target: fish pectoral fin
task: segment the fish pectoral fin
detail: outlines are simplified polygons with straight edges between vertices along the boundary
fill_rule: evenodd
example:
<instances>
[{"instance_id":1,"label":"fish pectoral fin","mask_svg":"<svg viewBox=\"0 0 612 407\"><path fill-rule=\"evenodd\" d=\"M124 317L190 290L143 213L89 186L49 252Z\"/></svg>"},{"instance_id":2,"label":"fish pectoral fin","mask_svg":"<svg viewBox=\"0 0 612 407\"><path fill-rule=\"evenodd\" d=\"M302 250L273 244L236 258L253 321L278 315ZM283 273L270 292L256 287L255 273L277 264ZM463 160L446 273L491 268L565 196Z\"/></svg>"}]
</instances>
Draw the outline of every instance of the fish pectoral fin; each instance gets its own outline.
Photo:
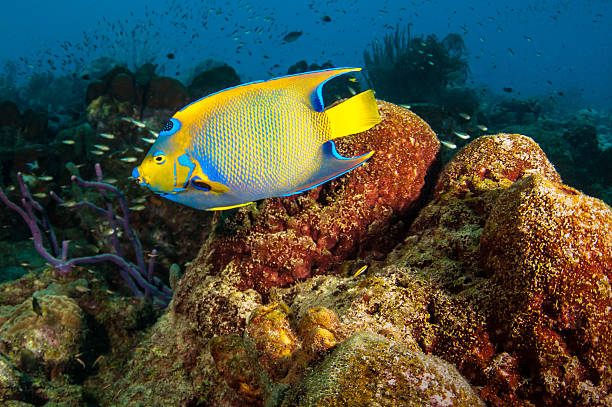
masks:
<instances>
[{"instance_id":1,"label":"fish pectoral fin","mask_svg":"<svg viewBox=\"0 0 612 407\"><path fill-rule=\"evenodd\" d=\"M208 191L218 195L226 193L231 189L229 187L222 183L210 180L202 171L199 165L197 165L190 180L191 185L199 190ZM205 185L207 187L202 187Z\"/></svg>"},{"instance_id":2,"label":"fish pectoral fin","mask_svg":"<svg viewBox=\"0 0 612 407\"><path fill-rule=\"evenodd\" d=\"M324 183L340 176L361 165L374 154L374 150L358 157L348 158L340 156L336 149L334 142L330 140L322 145L322 160L320 167L307 182L297 188L281 196L288 196L300 193L316 187Z\"/></svg>"},{"instance_id":3,"label":"fish pectoral fin","mask_svg":"<svg viewBox=\"0 0 612 407\"><path fill-rule=\"evenodd\" d=\"M223 210L225 210L232 209L249 205L255 202L252 201L250 202L239 204L229 206L217 207L205 209L208 211Z\"/></svg>"}]
</instances>

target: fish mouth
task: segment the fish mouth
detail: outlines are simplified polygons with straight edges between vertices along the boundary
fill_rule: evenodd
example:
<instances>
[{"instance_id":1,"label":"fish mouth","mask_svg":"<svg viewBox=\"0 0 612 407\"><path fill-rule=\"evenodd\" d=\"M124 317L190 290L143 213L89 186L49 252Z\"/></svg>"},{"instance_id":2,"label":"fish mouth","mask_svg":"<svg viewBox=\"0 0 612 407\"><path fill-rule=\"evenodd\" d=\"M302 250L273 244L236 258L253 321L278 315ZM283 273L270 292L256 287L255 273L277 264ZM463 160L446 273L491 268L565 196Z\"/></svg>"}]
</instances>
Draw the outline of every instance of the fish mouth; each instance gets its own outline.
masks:
<instances>
[{"instance_id":1,"label":"fish mouth","mask_svg":"<svg viewBox=\"0 0 612 407\"><path fill-rule=\"evenodd\" d=\"M138 170L138 167L134 167L132 171L132 177L136 179L137 183L140 185L148 186L142 175L141 176Z\"/></svg>"},{"instance_id":2,"label":"fish mouth","mask_svg":"<svg viewBox=\"0 0 612 407\"><path fill-rule=\"evenodd\" d=\"M136 181L139 185L144 186L148 188L153 192L160 195L164 196L168 196L173 195L186 191L188 189L184 188L176 187L169 191L150 185L145 177L139 173L138 167L135 167L132 171L132 176Z\"/></svg>"}]
</instances>

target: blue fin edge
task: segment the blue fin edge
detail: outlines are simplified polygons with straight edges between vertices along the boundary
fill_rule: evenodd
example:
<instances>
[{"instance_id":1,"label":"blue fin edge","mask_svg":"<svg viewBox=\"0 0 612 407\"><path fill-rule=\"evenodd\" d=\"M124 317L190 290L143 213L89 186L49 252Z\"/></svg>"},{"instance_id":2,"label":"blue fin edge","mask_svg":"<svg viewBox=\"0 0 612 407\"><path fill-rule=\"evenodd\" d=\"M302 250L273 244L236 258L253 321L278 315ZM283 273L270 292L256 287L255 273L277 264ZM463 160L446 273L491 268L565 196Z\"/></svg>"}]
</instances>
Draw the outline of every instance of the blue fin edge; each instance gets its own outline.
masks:
<instances>
[{"instance_id":1,"label":"blue fin edge","mask_svg":"<svg viewBox=\"0 0 612 407\"><path fill-rule=\"evenodd\" d=\"M313 189L323 184L341 176L360 166L364 164L368 160L364 160L364 161L338 174L333 177L309 187L293 192L279 196L284 197L291 196L297 194ZM339 160L352 160L361 158L368 155L373 152L369 152L364 154L356 157L344 157L339 154L332 139L327 143L331 143L331 153L333 157Z\"/></svg>"},{"instance_id":2,"label":"blue fin edge","mask_svg":"<svg viewBox=\"0 0 612 407\"><path fill-rule=\"evenodd\" d=\"M361 68L334 68L337 69L356 69L352 71L343 72L336 75L330 77L325 80L318 85L314 94L313 93L313 98L312 102L314 110L318 112L322 112L325 108L324 103L322 92L323 86L329 81L340 76L355 72L361 71Z\"/></svg>"}]
</instances>

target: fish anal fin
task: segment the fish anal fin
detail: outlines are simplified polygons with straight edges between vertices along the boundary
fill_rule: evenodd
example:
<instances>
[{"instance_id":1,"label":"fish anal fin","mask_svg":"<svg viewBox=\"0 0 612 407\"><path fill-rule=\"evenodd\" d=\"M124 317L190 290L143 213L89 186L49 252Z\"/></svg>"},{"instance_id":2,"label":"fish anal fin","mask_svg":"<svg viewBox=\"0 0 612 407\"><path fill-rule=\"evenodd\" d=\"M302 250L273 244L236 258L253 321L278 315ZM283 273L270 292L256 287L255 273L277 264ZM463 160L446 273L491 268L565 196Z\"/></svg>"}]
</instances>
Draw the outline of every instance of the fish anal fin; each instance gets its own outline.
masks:
<instances>
[{"instance_id":1,"label":"fish anal fin","mask_svg":"<svg viewBox=\"0 0 612 407\"><path fill-rule=\"evenodd\" d=\"M359 133L367 130L381 122L379 113L373 90L369 89L354 96L324 111L329 120L331 131L331 135L330 139L346 136L346 135Z\"/></svg>"},{"instance_id":2,"label":"fish anal fin","mask_svg":"<svg viewBox=\"0 0 612 407\"><path fill-rule=\"evenodd\" d=\"M333 141L328 141L321 146L323 156L321 165L318 171L307 181L302 185L287 193L281 196L288 196L300 193L309 190L344 174L361 165L374 154L374 150L358 157L348 158L340 156L336 149L335 145Z\"/></svg>"}]
</instances>

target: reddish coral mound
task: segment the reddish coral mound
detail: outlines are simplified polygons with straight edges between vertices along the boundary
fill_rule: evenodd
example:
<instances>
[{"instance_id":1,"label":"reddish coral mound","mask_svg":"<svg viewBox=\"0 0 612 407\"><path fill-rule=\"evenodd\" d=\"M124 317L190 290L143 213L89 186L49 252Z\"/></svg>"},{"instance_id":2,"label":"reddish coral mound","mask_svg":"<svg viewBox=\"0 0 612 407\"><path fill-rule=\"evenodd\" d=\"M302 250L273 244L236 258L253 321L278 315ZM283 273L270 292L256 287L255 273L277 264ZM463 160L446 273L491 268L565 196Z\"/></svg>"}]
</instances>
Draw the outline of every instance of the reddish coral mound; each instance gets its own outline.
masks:
<instances>
[{"instance_id":1,"label":"reddish coral mound","mask_svg":"<svg viewBox=\"0 0 612 407\"><path fill-rule=\"evenodd\" d=\"M456 154L443 171L435 188L436 196L450 192L459 193L463 191L475 192L508 187L514 182L532 173L538 173L553 181L560 182L560 177L540 147L531 138L517 134L502 134L480 137L472 142Z\"/></svg>"},{"instance_id":2,"label":"reddish coral mound","mask_svg":"<svg viewBox=\"0 0 612 407\"><path fill-rule=\"evenodd\" d=\"M194 304L203 300L192 295L202 278L202 269L209 275L239 275L234 283L239 290L254 288L263 294L270 287L287 285L315 274L323 274L338 271L343 261L358 258L382 258L406 232L406 226L401 219L408 214L421 192L426 174L438 150L439 144L433 132L425 122L410 111L385 102L379 102L379 108L383 122L368 131L337 141L338 152L345 156L356 156L375 149L375 154L367 163L341 177L306 193L291 197L270 199L234 212L223 212L216 216L214 229L209 239L207 250L203 250L182 279L174 298L177 312L190 312Z\"/></svg>"},{"instance_id":3,"label":"reddish coral mound","mask_svg":"<svg viewBox=\"0 0 612 407\"><path fill-rule=\"evenodd\" d=\"M529 367L543 393L541 396L546 405L564 405L581 392L584 382L588 381L606 392L612 388L612 246L612 210L602 202L561 184L550 181L539 175L533 175L517 182L501 194L487 221L481 237L481 257L484 270L498 288L491 295L491 323L506 351L516 353L524 367Z\"/></svg>"}]
</instances>

